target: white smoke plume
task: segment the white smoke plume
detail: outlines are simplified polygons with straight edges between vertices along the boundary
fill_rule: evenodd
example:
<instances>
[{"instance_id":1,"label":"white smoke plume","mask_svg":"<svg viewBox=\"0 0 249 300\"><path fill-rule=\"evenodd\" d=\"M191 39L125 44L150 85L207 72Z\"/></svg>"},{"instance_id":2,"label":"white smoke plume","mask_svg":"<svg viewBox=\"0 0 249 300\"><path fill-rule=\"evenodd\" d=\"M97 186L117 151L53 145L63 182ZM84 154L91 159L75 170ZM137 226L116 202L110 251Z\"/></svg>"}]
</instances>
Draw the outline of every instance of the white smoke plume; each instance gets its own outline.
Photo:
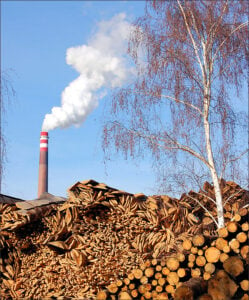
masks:
<instances>
[{"instance_id":1,"label":"white smoke plume","mask_svg":"<svg viewBox=\"0 0 249 300\"><path fill-rule=\"evenodd\" d=\"M127 66L125 55L127 41L131 27L130 23L126 20L126 16L123 12L106 21L101 21L98 25L98 30L90 40L88 44L67 49L66 58L67 64L72 66L80 75L65 88L61 96L61 107L52 107L52 112L45 115L42 130L47 131L52 130L59 127L64 128L74 125L78 126L83 123L89 114L98 106L98 102L104 94L103 88L110 88L121 87L133 73L133 69ZM102 95L96 93L101 89Z\"/></svg>"}]
</instances>

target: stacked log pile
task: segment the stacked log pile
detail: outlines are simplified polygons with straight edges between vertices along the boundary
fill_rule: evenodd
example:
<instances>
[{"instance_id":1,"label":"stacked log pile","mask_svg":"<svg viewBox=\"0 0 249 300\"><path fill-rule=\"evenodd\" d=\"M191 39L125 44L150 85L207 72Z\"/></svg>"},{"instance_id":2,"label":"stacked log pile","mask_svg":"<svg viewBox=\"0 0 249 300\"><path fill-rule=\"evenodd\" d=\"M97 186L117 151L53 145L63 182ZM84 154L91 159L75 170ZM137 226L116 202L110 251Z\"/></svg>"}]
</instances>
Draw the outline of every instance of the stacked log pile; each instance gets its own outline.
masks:
<instances>
[{"instance_id":1,"label":"stacked log pile","mask_svg":"<svg viewBox=\"0 0 249 300\"><path fill-rule=\"evenodd\" d=\"M248 294L249 289L248 266L249 257L248 234L248 208L242 208L234 216L232 221L228 222L225 227L218 231L218 237L207 238L200 234L194 236L183 241L181 246L184 251L173 254L161 259L156 259L148 260L137 268L134 268L123 280L119 280L110 284L107 289L99 292L96 299L132 299L170 299L174 298L175 300L204 299L216 300L221 299L249 299Z\"/></svg>"},{"instance_id":2,"label":"stacked log pile","mask_svg":"<svg viewBox=\"0 0 249 300\"><path fill-rule=\"evenodd\" d=\"M179 286L191 278L204 278L205 284L216 276L223 277L216 271L224 269L223 265L229 257L236 256L242 262L243 270L236 276L225 269L237 287L235 295L242 294L241 290L246 291L247 281L241 280L248 268L247 248L248 231L245 219L248 214L247 208L243 210L239 209L248 202L248 192L232 182L223 182L223 194L225 205L225 215L228 226L220 232L218 237L213 219L216 215L214 203L209 200L214 198L212 186L206 183L201 191L184 194L179 200L165 196L157 196L147 197L142 194L135 195L114 189L92 180L77 183L69 189L69 199L57 203L41 201L35 205L13 204L0 204L0 223L1 227L0 246L1 298L32 298L69 297L85 299L95 298L97 294L100 299L107 297L115 298L116 294L121 299L140 298L172 297L176 293ZM207 261L214 255L212 247L220 253L217 262ZM196 282L185 283L192 287ZM211 213L206 212L205 206Z\"/></svg>"}]
</instances>

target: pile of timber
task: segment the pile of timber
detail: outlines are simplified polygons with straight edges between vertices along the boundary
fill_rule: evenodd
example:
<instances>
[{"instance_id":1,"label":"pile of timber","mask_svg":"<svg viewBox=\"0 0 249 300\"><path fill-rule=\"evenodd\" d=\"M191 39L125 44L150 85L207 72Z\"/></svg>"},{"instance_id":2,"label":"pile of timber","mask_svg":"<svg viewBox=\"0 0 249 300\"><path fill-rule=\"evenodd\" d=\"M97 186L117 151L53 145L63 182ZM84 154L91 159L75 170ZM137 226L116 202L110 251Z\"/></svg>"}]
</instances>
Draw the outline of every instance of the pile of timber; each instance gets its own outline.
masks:
<instances>
[{"instance_id":1,"label":"pile of timber","mask_svg":"<svg viewBox=\"0 0 249 300\"><path fill-rule=\"evenodd\" d=\"M134 268L124 279L120 279L110 284L106 289L99 292L97 296L97 300L112 299L160 299L191 300L195 299L204 300L218 300L239 299L248 300L249 285L248 274L249 251L248 240L249 227L248 220L248 208L242 208L234 215L233 220L228 222L225 227L218 230L218 237L209 238L205 237L201 234L195 235L191 238L185 239L182 243L182 251L160 259L147 260L137 268Z\"/></svg>"},{"instance_id":2,"label":"pile of timber","mask_svg":"<svg viewBox=\"0 0 249 300\"><path fill-rule=\"evenodd\" d=\"M238 225L236 235L228 230L228 235L221 237L228 242L226 252L215 244L207 244L218 240L215 222L216 214L213 187L207 182L199 192L190 192L177 199L163 195L147 197L143 194L135 195L118 190L92 180L77 183L68 190L68 199L58 198L46 195L35 201L25 201L13 203L0 203L0 298L29 299L64 297L95 299L97 294L100 299L106 297L115 298L117 294L122 299L133 297L157 297L172 297L177 291L178 285L189 280L190 277L203 277L206 283L216 272L225 261L223 252L229 257L234 252L243 263L243 270L237 277L245 276L248 248L242 248L243 242L239 240L239 246L233 240L244 233L248 236L248 230L241 230L248 212L246 207L246 215L241 216L241 208L248 203L249 193L233 182L222 182L226 222L233 222ZM224 261L209 262L205 252L211 247L216 247ZM205 245L195 245L192 236L202 236ZM206 262L214 265L215 269L212 273L205 270ZM187 241L192 243L190 249L185 249ZM240 282L235 294L241 293ZM173 262L174 267L169 267L169 261ZM232 274L232 280L238 285ZM108 293L104 290L108 286ZM241 250L244 255L241 259Z\"/></svg>"}]
</instances>

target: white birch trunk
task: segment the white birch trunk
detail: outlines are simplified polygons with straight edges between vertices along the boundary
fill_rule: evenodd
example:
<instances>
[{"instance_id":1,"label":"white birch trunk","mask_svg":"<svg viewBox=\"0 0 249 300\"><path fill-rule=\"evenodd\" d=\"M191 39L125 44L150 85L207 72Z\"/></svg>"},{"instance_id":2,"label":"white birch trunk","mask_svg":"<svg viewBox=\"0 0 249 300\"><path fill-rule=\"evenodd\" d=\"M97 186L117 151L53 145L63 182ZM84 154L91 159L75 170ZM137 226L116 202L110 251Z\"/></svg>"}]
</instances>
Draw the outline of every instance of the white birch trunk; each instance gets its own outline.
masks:
<instances>
[{"instance_id":1,"label":"white birch trunk","mask_svg":"<svg viewBox=\"0 0 249 300\"><path fill-rule=\"evenodd\" d=\"M217 173L214 162L212 149L210 137L210 127L208 119L208 113L209 107L208 100L204 98L204 129L205 133L206 147L208 162L210 166L211 167L209 167L214 187L215 197L217 209L218 224L218 228L220 228L224 227L224 213L223 208L222 195L219 183L219 181Z\"/></svg>"}]
</instances>

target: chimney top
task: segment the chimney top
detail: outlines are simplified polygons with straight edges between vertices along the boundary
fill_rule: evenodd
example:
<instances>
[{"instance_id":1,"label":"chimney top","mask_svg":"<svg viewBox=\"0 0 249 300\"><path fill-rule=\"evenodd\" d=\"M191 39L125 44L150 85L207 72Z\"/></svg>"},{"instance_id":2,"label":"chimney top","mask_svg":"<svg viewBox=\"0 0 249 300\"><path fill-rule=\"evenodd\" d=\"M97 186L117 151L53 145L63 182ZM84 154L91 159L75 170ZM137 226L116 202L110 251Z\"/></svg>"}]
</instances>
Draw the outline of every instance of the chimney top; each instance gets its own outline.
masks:
<instances>
[{"instance_id":1,"label":"chimney top","mask_svg":"<svg viewBox=\"0 0 249 300\"><path fill-rule=\"evenodd\" d=\"M44 135L48 135L48 132L44 131L41 131L41 136Z\"/></svg>"}]
</instances>

